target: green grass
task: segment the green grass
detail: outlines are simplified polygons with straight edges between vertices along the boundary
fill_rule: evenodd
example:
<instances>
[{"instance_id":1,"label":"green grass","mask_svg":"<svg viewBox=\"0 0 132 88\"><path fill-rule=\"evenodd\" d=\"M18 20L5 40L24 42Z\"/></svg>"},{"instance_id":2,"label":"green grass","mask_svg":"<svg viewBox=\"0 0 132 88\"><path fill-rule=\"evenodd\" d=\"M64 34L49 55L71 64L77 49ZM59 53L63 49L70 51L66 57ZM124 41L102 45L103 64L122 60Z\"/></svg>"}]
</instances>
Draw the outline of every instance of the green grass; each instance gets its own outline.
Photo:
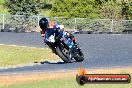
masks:
<instances>
[{"instance_id":1,"label":"green grass","mask_svg":"<svg viewBox=\"0 0 132 88\"><path fill-rule=\"evenodd\" d=\"M18 84L7 86L0 87L1 88L132 88L132 83L128 84L86 84L83 86L78 85L75 79L76 78L72 78L68 79L62 79L58 80L60 79L53 80L49 80L35 81L30 83Z\"/></svg>"},{"instance_id":2,"label":"green grass","mask_svg":"<svg viewBox=\"0 0 132 88\"><path fill-rule=\"evenodd\" d=\"M54 54L51 52L51 50L44 48L46 49L42 48L44 49L36 48L22 47L18 46L14 46L0 45L0 66L7 66L12 65L25 64L32 63L38 61L53 60L55 60L59 58ZM50 57L49 55L50 53Z\"/></svg>"}]
</instances>

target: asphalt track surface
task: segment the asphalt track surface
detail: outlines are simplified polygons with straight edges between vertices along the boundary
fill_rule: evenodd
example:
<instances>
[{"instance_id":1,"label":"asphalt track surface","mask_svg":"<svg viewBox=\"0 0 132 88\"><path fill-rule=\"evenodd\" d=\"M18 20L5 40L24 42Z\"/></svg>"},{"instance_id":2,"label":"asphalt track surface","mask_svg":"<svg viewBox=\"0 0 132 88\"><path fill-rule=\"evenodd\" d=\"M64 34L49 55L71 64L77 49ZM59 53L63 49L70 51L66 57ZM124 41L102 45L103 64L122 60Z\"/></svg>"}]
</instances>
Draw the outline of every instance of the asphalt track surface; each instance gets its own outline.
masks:
<instances>
[{"instance_id":1,"label":"asphalt track surface","mask_svg":"<svg viewBox=\"0 0 132 88\"><path fill-rule=\"evenodd\" d=\"M61 61L56 61L52 63L47 61L44 61L43 64L38 64L31 66L18 67L14 68L0 69L0 73L5 73L5 72L9 73L24 72L36 72L40 71L40 72L44 71L48 71L65 70L71 70L76 69L81 66L85 68L91 69L98 68L102 68L121 67L127 67L132 66L132 35L130 34L76 34L75 37L83 51L85 56L85 60L82 62L77 63L79 62L68 63L66 64ZM0 44L18 45L25 46L33 47L44 48L43 40L42 39L40 33L12 33L0 32Z\"/></svg>"}]
</instances>

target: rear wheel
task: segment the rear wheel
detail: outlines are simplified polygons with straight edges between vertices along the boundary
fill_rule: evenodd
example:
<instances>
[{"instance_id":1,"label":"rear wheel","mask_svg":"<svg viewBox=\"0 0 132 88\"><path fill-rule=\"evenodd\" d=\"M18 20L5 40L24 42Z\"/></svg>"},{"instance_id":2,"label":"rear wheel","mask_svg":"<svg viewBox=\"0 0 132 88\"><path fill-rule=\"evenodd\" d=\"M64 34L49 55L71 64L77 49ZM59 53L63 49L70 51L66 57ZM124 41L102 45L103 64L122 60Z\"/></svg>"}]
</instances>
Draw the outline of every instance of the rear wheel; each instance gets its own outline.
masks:
<instances>
[{"instance_id":1,"label":"rear wheel","mask_svg":"<svg viewBox=\"0 0 132 88\"><path fill-rule=\"evenodd\" d=\"M71 63L71 59L68 57L70 56L69 51L68 49L62 46L61 48L61 46L57 46L56 48L56 52L61 59L66 63Z\"/></svg>"}]
</instances>

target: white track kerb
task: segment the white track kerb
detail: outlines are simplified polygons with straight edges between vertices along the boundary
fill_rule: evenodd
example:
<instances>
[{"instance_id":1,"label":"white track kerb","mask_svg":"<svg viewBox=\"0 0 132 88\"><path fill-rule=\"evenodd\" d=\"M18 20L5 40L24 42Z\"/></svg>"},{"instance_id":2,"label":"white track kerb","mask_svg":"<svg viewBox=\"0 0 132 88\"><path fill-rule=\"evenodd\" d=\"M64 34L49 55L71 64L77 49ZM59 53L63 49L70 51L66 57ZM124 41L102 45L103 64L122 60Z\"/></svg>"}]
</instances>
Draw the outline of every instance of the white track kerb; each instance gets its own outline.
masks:
<instances>
[{"instance_id":1,"label":"white track kerb","mask_svg":"<svg viewBox=\"0 0 132 88\"><path fill-rule=\"evenodd\" d=\"M7 46L11 46L16 47L14 46L23 47L34 48L41 49L45 49L43 48L34 47L26 46L18 45L6 44L0 44L1 45Z\"/></svg>"}]
</instances>

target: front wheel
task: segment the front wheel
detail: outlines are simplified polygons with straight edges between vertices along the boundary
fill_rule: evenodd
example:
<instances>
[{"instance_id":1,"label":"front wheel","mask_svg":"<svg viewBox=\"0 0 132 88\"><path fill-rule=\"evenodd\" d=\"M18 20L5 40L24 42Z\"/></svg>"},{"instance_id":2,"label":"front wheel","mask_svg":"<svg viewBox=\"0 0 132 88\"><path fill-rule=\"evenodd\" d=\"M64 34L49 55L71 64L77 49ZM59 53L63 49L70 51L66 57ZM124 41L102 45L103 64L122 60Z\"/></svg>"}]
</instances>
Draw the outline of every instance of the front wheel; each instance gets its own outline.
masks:
<instances>
[{"instance_id":1,"label":"front wheel","mask_svg":"<svg viewBox=\"0 0 132 88\"><path fill-rule=\"evenodd\" d=\"M84 60L84 56L81 50L79 50L79 51L74 58L77 62L82 62Z\"/></svg>"},{"instance_id":2,"label":"front wheel","mask_svg":"<svg viewBox=\"0 0 132 88\"><path fill-rule=\"evenodd\" d=\"M63 47L64 48L62 48L58 46L56 48L56 52L59 57L66 63L71 63L71 59L69 57L69 50Z\"/></svg>"}]
</instances>

